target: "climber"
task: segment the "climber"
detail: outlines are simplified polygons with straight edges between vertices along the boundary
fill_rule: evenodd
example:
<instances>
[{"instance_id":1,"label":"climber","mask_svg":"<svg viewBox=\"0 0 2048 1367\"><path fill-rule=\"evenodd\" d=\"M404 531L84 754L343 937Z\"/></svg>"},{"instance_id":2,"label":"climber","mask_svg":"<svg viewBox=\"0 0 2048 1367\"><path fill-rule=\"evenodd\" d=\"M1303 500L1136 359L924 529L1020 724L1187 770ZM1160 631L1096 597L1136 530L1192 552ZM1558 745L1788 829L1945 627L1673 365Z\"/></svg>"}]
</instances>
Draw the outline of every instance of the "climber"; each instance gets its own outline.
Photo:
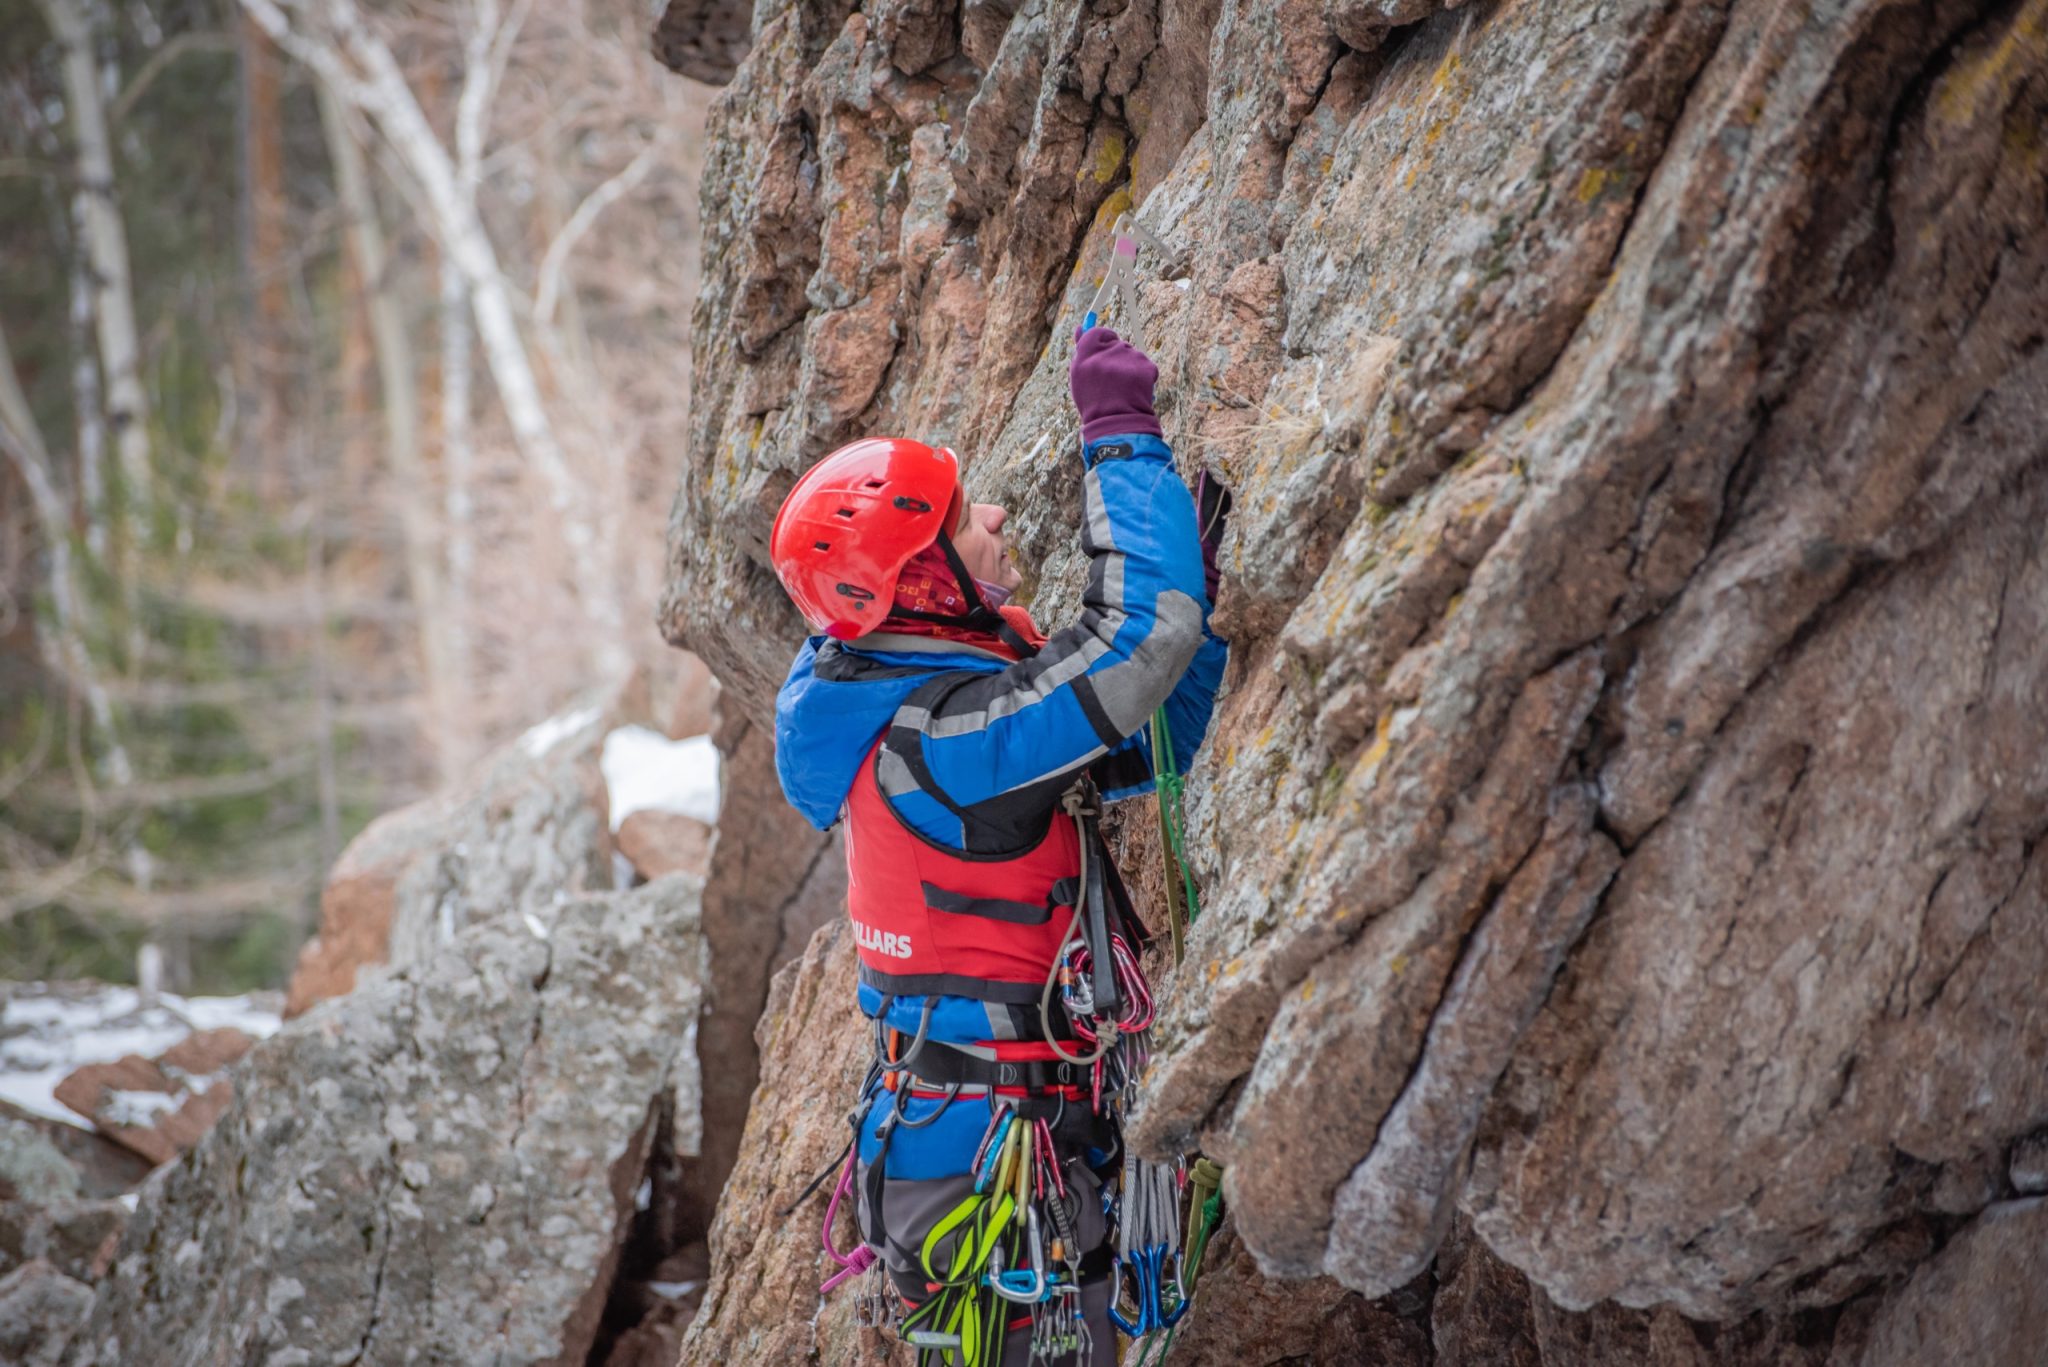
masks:
<instances>
[{"instance_id":1,"label":"climber","mask_svg":"<svg viewBox=\"0 0 2048 1367\"><path fill-rule=\"evenodd\" d=\"M856 1190L857 1223L905 1307L901 1329L925 1362L1012 1367L1034 1360L1114 1363L1103 1187L1121 1154L1113 1096L1137 1071L1130 1053L1151 1013L1136 957L1144 936L1095 828L1096 804L1150 789L1149 718L1164 704L1182 768L1206 731L1227 648L1207 630L1220 514L1202 530L1153 410L1156 366L1112 330L1079 333L1069 381L1082 421L1083 549L1090 561L1081 620L1047 639L1011 594L1022 578L1008 555L1004 509L966 502L953 452L906 439L868 438L837 449L803 475L782 506L770 542L782 585L814 627L777 698L776 761L786 798L821 830L845 819L851 917L860 959L858 1002L879 1040L839 1195ZM838 1259L853 1276L871 1255Z\"/></svg>"}]
</instances>

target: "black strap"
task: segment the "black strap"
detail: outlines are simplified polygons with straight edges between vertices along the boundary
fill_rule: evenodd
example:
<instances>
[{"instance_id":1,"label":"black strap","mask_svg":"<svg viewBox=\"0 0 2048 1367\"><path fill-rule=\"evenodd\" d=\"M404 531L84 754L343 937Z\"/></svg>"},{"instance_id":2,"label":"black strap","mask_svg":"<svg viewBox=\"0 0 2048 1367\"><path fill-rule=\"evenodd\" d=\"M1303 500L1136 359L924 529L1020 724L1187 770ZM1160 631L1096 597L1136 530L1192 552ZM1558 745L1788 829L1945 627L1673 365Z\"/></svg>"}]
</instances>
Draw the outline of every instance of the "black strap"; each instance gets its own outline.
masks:
<instances>
[{"instance_id":1,"label":"black strap","mask_svg":"<svg viewBox=\"0 0 2048 1367\"><path fill-rule=\"evenodd\" d=\"M907 1071L920 1082L930 1086L1021 1087L1031 1092L1045 1092L1057 1087L1076 1087L1086 1080L1085 1073L1062 1061L986 1059L933 1041L913 1059Z\"/></svg>"},{"instance_id":2,"label":"black strap","mask_svg":"<svg viewBox=\"0 0 2048 1367\"><path fill-rule=\"evenodd\" d=\"M934 910L950 914L974 916L1021 925L1042 925L1050 919L1053 905L1050 901L1036 904L998 898L978 897L952 891L924 880L921 885L927 906Z\"/></svg>"},{"instance_id":3,"label":"black strap","mask_svg":"<svg viewBox=\"0 0 2048 1367\"><path fill-rule=\"evenodd\" d=\"M949 995L1003 1004L1036 1006L1040 999L1043 981L1000 981L955 974L895 974L876 969L864 962L859 967L859 981L885 994L901 996Z\"/></svg>"},{"instance_id":4,"label":"black strap","mask_svg":"<svg viewBox=\"0 0 2048 1367\"><path fill-rule=\"evenodd\" d=\"M1115 1019L1122 1006L1111 948L1112 916L1117 913L1111 901L1110 879L1116 877L1097 823L1100 804L1091 781L1083 779L1085 801L1079 815L1080 837L1087 845L1085 884L1082 889L1083 936L1090 954L1089 973L1094 1004L1092 1013L1100 1019Z\"/></svg>"}]
</instances>

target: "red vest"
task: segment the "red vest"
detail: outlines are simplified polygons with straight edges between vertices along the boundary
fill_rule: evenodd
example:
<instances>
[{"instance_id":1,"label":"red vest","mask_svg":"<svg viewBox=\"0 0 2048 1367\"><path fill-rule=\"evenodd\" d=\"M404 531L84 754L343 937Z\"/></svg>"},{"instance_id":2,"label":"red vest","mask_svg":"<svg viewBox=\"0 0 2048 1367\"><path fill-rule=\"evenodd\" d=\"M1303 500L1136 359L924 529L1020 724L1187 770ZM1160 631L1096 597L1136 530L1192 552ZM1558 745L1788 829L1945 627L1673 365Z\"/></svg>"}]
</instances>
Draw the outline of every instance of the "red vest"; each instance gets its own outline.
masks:
<instances>
[{"instance_id":1,"label":"red vest","mask_svg":"<svg viewBox=\"0 0 2048 1367\"><path fill-rule=\"evenodd\" d=\"M1073 821L1055 812L1044 837L1030 851L1010 859L972 859L929 842L901 821L880 788L875 769L880 739L864 761L847 800L846 851L849 874L848 907L855 928L863 981L892 995L949 995L1036 1006L1059 945L1069 930L1079 871L1079 840Z\"/></svg>"}]
</instances>

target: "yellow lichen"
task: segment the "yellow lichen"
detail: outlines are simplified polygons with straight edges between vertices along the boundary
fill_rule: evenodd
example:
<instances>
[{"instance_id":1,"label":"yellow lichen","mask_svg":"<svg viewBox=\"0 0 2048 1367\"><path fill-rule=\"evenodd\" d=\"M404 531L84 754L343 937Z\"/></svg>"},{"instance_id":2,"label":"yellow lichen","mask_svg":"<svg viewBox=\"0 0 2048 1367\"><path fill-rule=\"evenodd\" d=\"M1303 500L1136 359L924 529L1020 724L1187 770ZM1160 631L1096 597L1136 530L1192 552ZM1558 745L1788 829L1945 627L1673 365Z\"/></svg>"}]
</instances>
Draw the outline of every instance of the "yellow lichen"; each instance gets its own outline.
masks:
<instances>
[{"instance_id":1,"label":"yellow lichen","mask_svg":"<svg viewBox=\"0 0 2048 1367\"><path fill-rule=\"evenodd\" d=\"M1358 766L1359 771L1369 773L1377 768L1391 750L1392 710L1386 710L1381 713L1376 725L1374 742L1361 759Z\"/></svg>"},{"instance_id":2,"label":"yellow lichen","mask_svg":"<svg viewBox=\"0 0 2048 1367\"><path fill-rule=\"evenodd\" d=\"M2009 103L2014 85L2030 77L2048 57L2048 0L2030 0L1997 43L1973 61L1956 63L1942 79L1933 104L1938 118L1954 127L1973 122L1987 101L2000 108Z\"/></svg>"},{"instance_id":3,"label":"yellow lichen","mask_svg":"<svg viewBox=\"0 0 2048 1367\"><path fill-rule=\"evenodd\" d=\"M1133 201L1127 188L1119 188L1106 197L1096 213L1094 221L1096 226L1107 229L1114 226L1116 219L1132 207Z\"/></svg>"},{"instance_id":4,"label":"yellow lichen","mask_svg":"<svg viewBox=\"0 0 2048 1367\"><path fill-rule=\"evenodd\" d=\"M1575 193L1577 199L1583 203L1592 203L1617 178L1614 172L1602 167L1588 167L1581 175Z\"/></svg>"},{"instance_id":5,"label":"yellow lichen","mask_svg":"<svg viewBox=\"0 0 2048 1367\"><path fill-rule=\"evenodd\" d=\"M1122 136L1114 132L1106 132L1097 148L1092 173L1097 184L1107 184L1118 175L1125 162L1126 145Z\"/></svg>"}]
</instances>

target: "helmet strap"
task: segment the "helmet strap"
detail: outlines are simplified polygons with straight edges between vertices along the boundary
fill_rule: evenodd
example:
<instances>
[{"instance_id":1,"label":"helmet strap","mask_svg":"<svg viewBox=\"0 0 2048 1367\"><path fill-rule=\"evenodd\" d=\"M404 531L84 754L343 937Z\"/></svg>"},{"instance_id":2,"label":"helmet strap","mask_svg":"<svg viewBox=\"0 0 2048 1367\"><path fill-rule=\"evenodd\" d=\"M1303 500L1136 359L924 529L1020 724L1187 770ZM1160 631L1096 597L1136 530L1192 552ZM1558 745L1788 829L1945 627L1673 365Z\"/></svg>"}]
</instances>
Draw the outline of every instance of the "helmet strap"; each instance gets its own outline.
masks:
<instances>
[{"instance_id":1,"label":"helmet strap","mask_svg":"<svg viewBox=\"0 0 2048 1367\"><path fill-rule=\"evenodd\" d=\"M988 606L978 589L977 582L960 557L951 538L942 531L935 539L969 605L968 610L961 614L927 613L903 609L894 610L892 615L912 620L959 627L996 636L1023 659L1037 654L1037 648L1025 640L1000 612Z\"/></svg>"}]
</instances>

